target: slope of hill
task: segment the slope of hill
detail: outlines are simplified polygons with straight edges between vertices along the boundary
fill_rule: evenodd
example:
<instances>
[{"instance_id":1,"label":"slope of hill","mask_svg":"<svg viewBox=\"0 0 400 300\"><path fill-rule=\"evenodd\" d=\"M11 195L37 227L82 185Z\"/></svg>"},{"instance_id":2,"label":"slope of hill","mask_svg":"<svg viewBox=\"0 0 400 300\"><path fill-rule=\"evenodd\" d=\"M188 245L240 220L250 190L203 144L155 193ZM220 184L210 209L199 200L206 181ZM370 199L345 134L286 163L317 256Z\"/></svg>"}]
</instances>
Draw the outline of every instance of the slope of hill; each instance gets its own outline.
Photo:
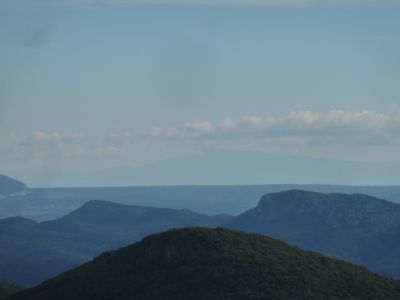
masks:
<instances>
[{"instance_id":1,"label":"slope of hill","mask_svg":"<svg viewBox=\"0 0 400 300\"><path fill-rule=\"evenodd\" d=\"M27 186L23 183L17 180L11 178L7 176L0 174L0 196L3 196L12 194L20 192L27 190Z\"/></svg>"},{"instance_id":2,"label":"slope of hill","mask_svg":"<svg viewBox=\"0 0 400 300\"><path fill-rule=\"evenodd\" d=\"M260 299L278 300L291 299L370 300L382 299L389 300L400 299L400 283L371 273L364 268L323 256L319 254L300 250L273 239L258 235L221 229L191 228L193 229L177 229L148 237L140 242L113 252L105 253L91 262L48 281L34 288L24 291L9 299L18 300L86 300L91 299L102 300L131 299L140 300L219 299L245 300Z\"/></svg>"},{"instance_id":3,"label":"slope of hill","mask_svg":"<svg viewBox=\"0 0 400 300\"><path fill-rule=\"evenodd\" d=\"M232 228L269 235L305 249L314 250L325 254L369 267L373 271L400 279L400 244L399 240L400 234L400 205L376 198L359 194L346 195L342 194L325 194L295 190L264 195L256 207L227 222L226 226Z\"/></svg>"},{"instance_id":4,"label":"slope of hill","mask_svg":"<svg viewBox=\"0 0 400 300\"><path fill-rule=\"evenodd\" d=\"M19 286L15 284L10 283L0 280L0 300L2 300L10 296L11 295L16 293L22 290L23 289Z\"/></svg>"},{"instance_id":5,"label":"slope of hill","mask_svg":"<svg viewBox=\"0 0 400 300\"><path fill-rule=\"evenodd\" d=\"M62 218L56 220L39 223L21 217L0 220L0 277L24 285L33 285L89 260L107 250L118 248L138 240L149 234L166 230L171 228L197 226L203 226L216 227L231 217L225 215L215 216L209 216L186 210L177 210L138 206L130 206L102 201L90 201L77 210Z\"/></svg>"}]
</instances>

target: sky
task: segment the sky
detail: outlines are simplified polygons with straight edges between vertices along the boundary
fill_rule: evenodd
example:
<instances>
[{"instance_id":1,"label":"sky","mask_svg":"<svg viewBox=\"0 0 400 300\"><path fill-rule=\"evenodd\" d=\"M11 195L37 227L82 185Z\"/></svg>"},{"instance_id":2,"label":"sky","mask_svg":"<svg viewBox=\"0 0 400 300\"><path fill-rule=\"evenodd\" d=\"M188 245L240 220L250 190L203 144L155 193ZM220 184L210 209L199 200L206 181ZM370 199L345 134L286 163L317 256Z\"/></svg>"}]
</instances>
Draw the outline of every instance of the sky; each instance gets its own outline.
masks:
<instances>
[{"instance_id":1,"label":"sky","mask_svg":"<svg viewBox=\"0 0 400 300\"><path fill-rule=\"evenodd\" d=\"M400 165L400 1L242 0L118 0L89 1L39 0L0 0L0 173L20 175L29 181L42 170L84 174L123 167L133 168L207 155L216 151L229 153L278 155L292 159L311 158L308 182L288 176L289 183L312 183L321 181L325 172L320 165L321 160L366 164ZM366 182L354 180L348 173L344 183L374 184L373 176ZM205 171L193 184L203 184L207 175ZM376 182L384 184L385 180L376 177ZM228 181L216 178L215 184ZM46 178L38 184L46 186ZM392 179L386 183L400 183Z\"/></svg>"}]
</instances>

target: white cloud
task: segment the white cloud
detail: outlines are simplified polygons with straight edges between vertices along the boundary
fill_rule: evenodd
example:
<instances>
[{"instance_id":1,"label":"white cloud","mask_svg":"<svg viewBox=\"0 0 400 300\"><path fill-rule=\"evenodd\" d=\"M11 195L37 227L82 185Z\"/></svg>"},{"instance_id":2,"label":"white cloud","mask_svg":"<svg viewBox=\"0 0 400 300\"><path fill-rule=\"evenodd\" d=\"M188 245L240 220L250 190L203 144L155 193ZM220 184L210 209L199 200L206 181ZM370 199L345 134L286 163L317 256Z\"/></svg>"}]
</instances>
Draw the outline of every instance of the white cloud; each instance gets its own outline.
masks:
<instances>
[{"instance_id":1,"label":"white cloud","mask_svg":"<svg viewBox=\"0 0 400 300\"><path fill-rule=\"evenodd\" d=\"M236 124L235 123L232 119L228 118L226 119L224 119L221 123L221 127L226 130L232 129L235 128Z\"/></svg>"},{"instance_id":2,"label":"white cloud","mask_svg":"<svg viewBox=\"0 0 400 300\"><path fill-rule=\"evenodd\" d=\"M259 151L271 153L284 154L329 159L371 161L399 161L398 153L400 145L400 113L383 113L364 110L358 111L332 110L327 112L305 111L293 111L282 117L268 115L233 118L226 118L219 121L209 122L209 127L214 129L207 132L198 131L194 134L184 124L171 127L158 127L152 133L153 139L175 148L188 147L202 151L216 149L247 151Z\"/></svg>"},{"instance_id":3,"label":"white cloud","mask_svg":"<svg viewBox=\"0 0 400 300\"><path fill-rule=\"evenodd\" d=\"M185 124L186 129L187 129L195 133L208 133L213 131L214 129L214 127L210 122L206 121L204 122L199 122L189 123Z\"/></svg>"},{"instance_id":4,"label":"white cloud","mask_svg":"<svg viewBox=\"0 0 400 300\"><path fill-rule=\"evenodd\" d=\"M21 164L28 161L48 162L52 165L60 163L66 165L73 164L77 165L86 164L95 167L102 164L115 162L140 164L144 161L157 161L166 156L175 157L183 153L201 152L208 149L220 149L262 151L317 157L340 159L366 159L371 161L379 159L398 160L398 150L400 146L400 112L384 113L363 110L358 111L332 110L327 112L305 111L293 111L284 116L265 115L223 118L214 122L210 120L184 123L175 126L153 127L150 132L134 135L128 132L95 136L79 133L69 133L38 131L24 137L15 134L0 137L0 156L2 164Z\"/></svg>"},{"instance_id":5,"label":"white cloud","mask_svg":"<svg viewBox=\"0 0 400 300\"><path fill-rule=\"evenodd\" d=\"M46 142L60 142L62 139L60 134L56 133L37 132L32 133L32 137L34 141L39 143Z\"/></svg>"},{"instance_id":6,"label":"white cloud","mask_svg":"<svg viewBox=\"0 0 400 300\"><path fill-rule=\"evenodd\" d=\"M385 114L368 111L359 111L361 112L353 111L333 110L326 113L322 113L307 111L291 112L287 120L300 128L330 128L357 129L363 131L367 129L381 130L386 126L393 122L396 122L395 115L385 115Z\"/></svg>"},{"instance_id":7,"label":"white cloud","mask_svg":"<svg viewBox=\"0 0 400 300\"><path fill-rule=\"evenodd\" d=\"M228 118L222 120L215 125L210 122L198 122L188 123L181 126L163 128L159 127L153 127L153 136L181 140L229 140L252 139L285 139L298 142L304 142L320 144L329 142L336 143L362 143L379 144L392 143L400 138L400 114L386 114L368 111L353 111L333 110L326 112L300 111L292 111L286 117L258 116L243 117L238 119Z\"/></svg>"},{"instance_id":8,"label":"white cloud","mask_svg":"<svg viewBox=\"0 0 400 300\"><path fill-rule=\"evenodd\" d=\"M164 128L156 126L152 127L152 136L157 137L161 137L177 139L181 139L196 138L211 134L216 130L215 126L211 122L207 121L197 122L185 123L184 125L176 127L170 127Z\"/></svg>"}]
</instances>

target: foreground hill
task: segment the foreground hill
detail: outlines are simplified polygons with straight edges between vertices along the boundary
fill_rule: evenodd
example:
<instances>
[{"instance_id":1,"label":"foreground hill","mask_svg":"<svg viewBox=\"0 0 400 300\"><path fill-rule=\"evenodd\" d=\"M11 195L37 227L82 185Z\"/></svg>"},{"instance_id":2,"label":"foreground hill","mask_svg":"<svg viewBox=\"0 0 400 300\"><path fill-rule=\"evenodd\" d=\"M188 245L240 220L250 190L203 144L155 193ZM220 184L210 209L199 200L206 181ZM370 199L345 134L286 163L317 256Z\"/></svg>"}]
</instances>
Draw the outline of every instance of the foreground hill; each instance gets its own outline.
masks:
<instances>
[{"instance_id":1,"label":"foreground hill","mask_svg":"<svg viewBox=\"0 0 400 300\"><path fill-rule=\"evenodd\" d=\"M316 253L302 251L277 240L258 235L221 229L192 228L173 230L148 237L137 243L113 252L105 253L91 262L48 281L34 288L26 290L9 299L18 300L87 300L91 299L102 300L127 299L144 300L225 299L239 300L266 299L273 300L320 299L341 300L350 299L355 300L400 299L400 283L371 273L361 267L326 257Z\"/></svg>"},{"instance_id":2,"label":"foreground hill","mask_svg":"<svg viewBox=\"0 0 400 300\"><path fill-rule=\"evenodd\" d=\"M20 192L27 190L27 186L23 183L17 180L11 178L7 176L0 174L0 196L4 196Z\"/></svg>"},{"instance_id":3,"label":"foreground hill","mask_svg":"<svg viewBox=\"0 0 400 300\"><path fill-rule=\"evenodd\" d=\"M2 300L11 295L17 293L17 292L22 290L22 288L15 284L10 283L0 280L0 300Z\"/></svg>"},{"instance_id":4,"label":"foreground hill","mask_svg":"<svg viewBox=\"0 0 400 300\"><path fill-rule=\"evenodd\" d=\"M270 194L262 196L258 206L227 222L228 227L272 236L299 247L320 252L335 257L366 266L375 272L400 279L400 205L376 198L360 194L326 194L296 190Z\"/></svg>"},{"instance_id":5,"label":"foreground hill","mask_svg":"<svg viewBox=\"0 0 400 300\"><path fill-rule=\"evenodd\" d=\"M0 220L0 277L24 285L35 285L42 281L81 264L106 251L124 246L153 233L167 230L172 228L202 226L216 227L227 220L230 216L209 216L186 210L178 210L137 206L131 206L102 201L90 201L77 210L59 219L40 223L20 217Z\"/></svg>"}]
</instances>

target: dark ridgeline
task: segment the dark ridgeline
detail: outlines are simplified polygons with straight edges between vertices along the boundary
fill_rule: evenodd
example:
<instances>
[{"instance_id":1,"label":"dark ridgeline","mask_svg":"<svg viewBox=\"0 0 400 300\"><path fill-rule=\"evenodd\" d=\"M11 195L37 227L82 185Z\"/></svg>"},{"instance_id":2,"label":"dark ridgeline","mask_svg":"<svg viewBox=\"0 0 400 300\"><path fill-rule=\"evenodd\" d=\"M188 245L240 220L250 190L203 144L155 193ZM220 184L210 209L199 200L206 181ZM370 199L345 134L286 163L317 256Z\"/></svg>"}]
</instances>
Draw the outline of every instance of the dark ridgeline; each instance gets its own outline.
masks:
<instances>
[{"instance_id":1,"label":"dark ridgeline","mask_svg":"<svg viewBox=\"0 0 400 300\"><path fill-rule=\"evenodd\" d=\"M225 215L211 216L196 213L188 210L178 210L137 206L130 206L103 201L94 200L85 204L80 208L59 219L40 223L27 219L19 217L0 220L0 277L24 285L35 285L42 281L81 264L89 260L105 251L119 248L138 240L150 234L174 228L200 226L208 226L213 227L218 226L231 217Z\"/></svg>"},{"instance_id":2,"label":"dark ridgeline","mask_svg":"<svg viewBox=\"0 0 400 300\"><path fill-rule=\"evenodd\" d=\"M354 300L400 300L400 283L371 273L364 268L326 257L316 253L304 251L268 237L223 229L191 228L193 229L176 229L148 237L137 243L113 252L108 252L76 269L65 273L34 288L23 291L9 300L119 300L123 299L150 300L215 300L227 299L238 300L268 299L273 300L303 300L307 299Z\"/></svg>"},{"instance_id":3,"label":"dark ridgeline","mask_svg":"<svg viewBox=\"0 0 400 300\"><path fill-rule=\"evenodd\" d=\"M231 228L268 235L308 250L314 250L338 258L366 266L371 270L378 273L400 279L400 205L380 199L360 194L325 194L295 190L271 194L263 196L258 205L254 208L229 221L225 225Z\"/></svg>"}]
</instances>

